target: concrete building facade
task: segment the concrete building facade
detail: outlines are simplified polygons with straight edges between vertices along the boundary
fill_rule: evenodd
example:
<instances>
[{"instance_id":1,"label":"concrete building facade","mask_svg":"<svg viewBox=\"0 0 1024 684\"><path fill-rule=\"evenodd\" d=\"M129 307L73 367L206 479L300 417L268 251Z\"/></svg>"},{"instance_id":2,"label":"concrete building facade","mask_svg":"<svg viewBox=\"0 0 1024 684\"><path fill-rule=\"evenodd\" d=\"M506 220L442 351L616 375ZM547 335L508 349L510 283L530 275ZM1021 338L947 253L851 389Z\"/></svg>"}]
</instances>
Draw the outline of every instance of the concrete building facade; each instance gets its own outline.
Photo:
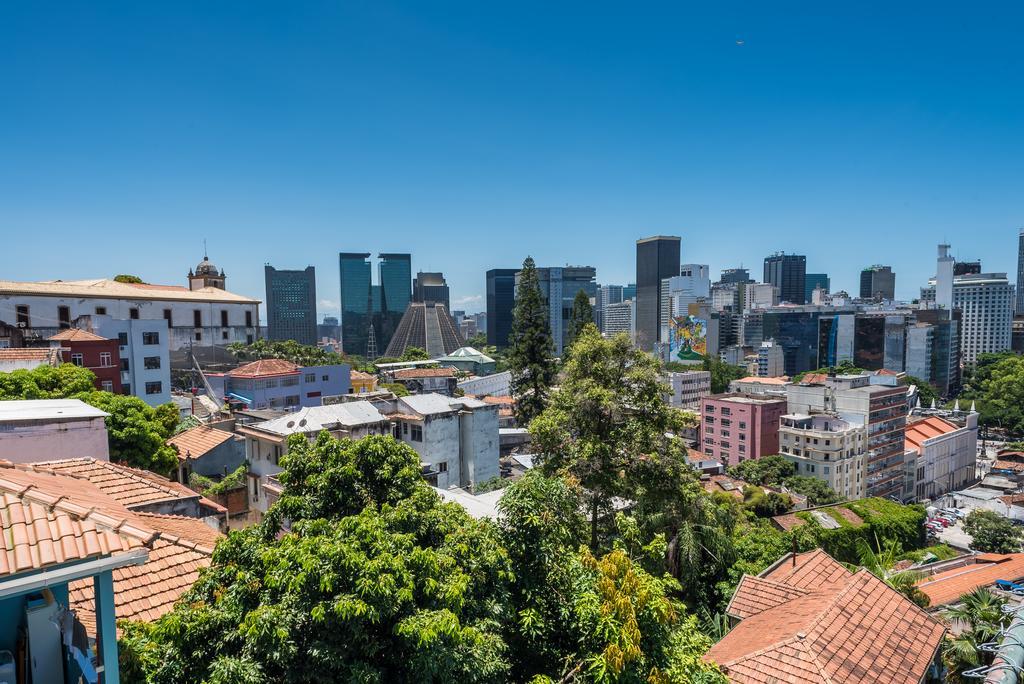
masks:
<instances>
[{"instance_id":1,"label":"concrete building facade","mask_svg":"<svg viewBox=\"0 0 1024 684\"><path fill-rule=\"evenodd\" d=\"M915 497L919 502L926 499L934 500L948 493L963 489L977 482L978 414L973 412L962 416L957 422L938 416L931 416L911 420L906 427L905 449L914 454L914 469Z\"/></svg>"},{"instance_id":2,"label":"concrete building facade","mask_svg":"<svg viewBox=\"0 0 1024 684\"><path fill-rule=\"evenodd\" d=\"M734 394L720 394L706 397L701 401L701 449L705 455L715 457L727 467L745 461L779 453L779 419L786 413L787 403L784 399L771 397Z\"/></svg>"},{"instance_id":3,"label":"concrete building facade","mask_svg":"<svg viewBox=\"0 0 1024 684\"><path fill-rule=\"evenodd\" d=\"M302 270L279 270L268 264L265 267L266 302L268 337L272 340L293 340L305 345L315 345L318 339L317 330L316 307L317 301L316 292L315 269L311 265Z\"/></svg>"},{"instance_id":4,"label":"concrete building facade","mask_svg":"<svg viewBox=\"0 0 1024 684\"><path fill-rule=\"evenodd\" d=\"M702 399L710 395L711 383L711 373L707 371L687 371L685 372L669 372L665 374L665 379L673 393L667 397L669 405L679 408L690 409L698 409Z\"/></svg>"},{"instance_id":5,"label":"concrete building facade","mask_svg":"<svg viewBox=\"0 0 1024 684\"><path fill-rule=\"evenodd\" d=\"M77 399L56 399L52 400L12 400L0 402L0 459L18 463L38 462L64 458L72 454L77 458L91 458L105 461L109 460L108 435L104 419L110 415Z\"/></svg>"},{"instance_id":6,"label":"concrete building facade","mask_svg":"<svg viewBox=\"0 0 1024 684\"><path fill-rule=\"evenodd\" d=\"M779 430L780 454L796 465L798 475L812 477L822 480L843 499L859 499L865 496L867 481L867 431L865 426L853 424L840 418L825 414L810 415L802 414L788 414L782 416Z\"/></svg>"},{"instance_id":7,"label":"concrete building facade","mask_svg":"<svg viewBox=\"0 0 1024 684\"><path fill-rule=\"evenodd\" d=\"M347 394L351 391L350 366L346 364L304 367L281 359L265 359L246 364L226 373L209 373L206 377L214 392L231 403L241 404L250 409L276 409L296 411L302 408L322 405L324 397L335 397Z\"/></svg>"},{"instance_id":8,"label":"concrete building facade","mask_svg":"<svg viewBox=\"0 0 1024 684\"><path fill-rule=\"evenodd\" d=\"M637 240L636 245L636 331L635 342L638 347L646 351L652 351L660 336L661 308L661 287L664 279L679 275L680 270L681 238L676 236L656 236Z\"/></svg>"}]
</instances>

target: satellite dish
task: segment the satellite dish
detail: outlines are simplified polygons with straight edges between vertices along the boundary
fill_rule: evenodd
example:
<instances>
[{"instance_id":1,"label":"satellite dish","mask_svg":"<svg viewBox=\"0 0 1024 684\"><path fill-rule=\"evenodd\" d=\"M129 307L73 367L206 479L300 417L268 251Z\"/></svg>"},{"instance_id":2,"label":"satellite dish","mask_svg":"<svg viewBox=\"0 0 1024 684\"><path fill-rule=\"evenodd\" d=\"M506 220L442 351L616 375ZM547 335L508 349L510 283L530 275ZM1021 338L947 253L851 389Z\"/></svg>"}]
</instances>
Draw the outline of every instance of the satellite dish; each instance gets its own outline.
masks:
<instances>
[{"instance_id":1,"label":"satellite dish","mask_svg":"<svg viewBox=\"0 0 1024 684\"><path fill-rule=\"evenodd\" d=\"M300 427L304 427L307 423L307 420L303 418L299 421L299 425Z\"/></svg>"},{"instance_id":2,"label":"satellite dish","mask_svg":"<svg viewBox=\"0 0 1024 684\"><path fill-rule=\"evenodd\" d=\"M286 425L287 428L292 428L295 426L295 422L293 421L289 421Z\"/></svg>"}]
</instances>

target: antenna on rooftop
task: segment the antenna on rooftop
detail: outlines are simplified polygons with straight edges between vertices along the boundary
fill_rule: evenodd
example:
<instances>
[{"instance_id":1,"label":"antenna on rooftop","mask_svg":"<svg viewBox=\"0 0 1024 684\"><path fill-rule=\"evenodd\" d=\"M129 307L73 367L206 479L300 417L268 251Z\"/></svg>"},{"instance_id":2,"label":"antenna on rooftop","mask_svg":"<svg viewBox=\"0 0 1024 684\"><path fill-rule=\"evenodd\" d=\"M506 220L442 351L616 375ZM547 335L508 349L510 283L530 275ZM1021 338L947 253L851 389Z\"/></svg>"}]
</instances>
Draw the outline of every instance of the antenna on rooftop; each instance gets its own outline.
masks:
<instances>
[{"instance_id":1,"label":"antenna on rooftop","mask_svg":"<svg viewBox=\"0 0 1024 684\"><path fill-rule=\"evenodd\" d=\"M204 237L203 241L204 249L204 260L208 259L207 241Z\"/></svg>"}]
</instances>

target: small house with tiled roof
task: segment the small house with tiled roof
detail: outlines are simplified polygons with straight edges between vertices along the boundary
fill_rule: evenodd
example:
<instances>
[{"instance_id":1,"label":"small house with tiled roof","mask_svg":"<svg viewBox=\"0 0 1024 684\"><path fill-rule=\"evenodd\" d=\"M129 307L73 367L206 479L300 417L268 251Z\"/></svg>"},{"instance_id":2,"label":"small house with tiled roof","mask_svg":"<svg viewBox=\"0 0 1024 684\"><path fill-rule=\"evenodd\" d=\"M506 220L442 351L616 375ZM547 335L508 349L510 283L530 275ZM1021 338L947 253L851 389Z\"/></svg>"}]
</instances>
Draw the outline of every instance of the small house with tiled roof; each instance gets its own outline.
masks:
<instances>
[{"instance_id":1,"label":"small house with tiled roof","mask_svg":"<svg viewBox=\"0 0 1024 684\"><path fill-rule=\"evenodd\" d=\"M908 421L905 431L905 451L915 455L917 476L915 486L916 499L920 501L928 499L933 500L950 492L961 490L974 484L977 480L978 413L968 413L959 424L938 416L931 416L916 420Z\"/></svg>"},{"instance_id":2,"label":"small house with tiled roof","mask_svg":"<svg viewBox=\"0 0 1024 684\"><path fill-rule=\"evenodd\" d=\"M92 371L96 377L94 383L97 390L123 394L121 352L121 347L118 339L110 339L85 329L75 327L64 329L48 338L51 347L62 352L64 360Z\"/></svg>"},{"instance_id":3,"label":"small house with tiled roof","mask_svg":"<svg viewBox=\"0 0 1024 684\"><path fill-rule=\"evenodd\" d=\"M1024 580L1024 553L997 554L993 553L975 553L947 561L929 565L924 569L928 574L919 580L916 585L929 599L929 609L935 609L955 603L964 595L983 587L992 587L999 579L1014 583Z\"/></svg>"},{"instance_id":4,"label":"small house with tiled roof","mask_svg":"<svg viewBox=\"0 0 1024 684\"><path fill-rule=\"evenodd\" d=\"M453 396L457 385L456 370L450 366L432 368L408 368L388 369L384 371L384 376L387 381L402 384L411 394L420 394L435 393Z\"/></svg>"},{"instance_id":5,"label":"small house with tiled roof","mask_svg":"<svg viewBox=\"0 0 1024 684\"><path fill-rule=\"evenodd\" d=\"M177 482L189 482L189 476L193 473L210 478L218 478L234 471L242 465L245 459L243 438L230 432L206 425L201 425L172 436L166 442L176 450L179 462Z\"/></svg>"},{"instance_id":6,"label":"small house with tiled roof","mask_svg":"<svg viewBox=\"0 0 1024 684\"><path fill-rule=\"evenodd\" d=\"M350 366L346 364L336 364L316 366L301 366L285 359L260 359L243 365L224 373L207 373L207 378L215 394L234 406L247 409L278 409L295 412L301 408L323 405L325 397L337 397L351 392Z\"/></svg>"},{"instance_id":7,"label":"small house with tiled roof","mask_svg":"<svg viewBox=\"0 0 1024 684\"><path fill-rule=\"evenodd\" d=\"M866 570L852 572L820 549L806 553L788 554L757 576L744 575L726 610L734 628L705 655L705 659L718 664L731 682L739 684L777 682L795 684L837 682L848 684L902 684L921 681L937 673L939 651L945 632L945 625Z\"/></svg>"},{"instance_id":8,"label":"small house with tiled roof","mask_svg":"<svg viewBox=\"0 0 1024 684\"><path fill-rule=\"evenodd\" d=\"M0 372L7 373L19 370L31 370L43 366L56 367L65 361L60 348L37 347L26 348L17 347L13 348L0 348Z\"/></svg>"}]
</instances>

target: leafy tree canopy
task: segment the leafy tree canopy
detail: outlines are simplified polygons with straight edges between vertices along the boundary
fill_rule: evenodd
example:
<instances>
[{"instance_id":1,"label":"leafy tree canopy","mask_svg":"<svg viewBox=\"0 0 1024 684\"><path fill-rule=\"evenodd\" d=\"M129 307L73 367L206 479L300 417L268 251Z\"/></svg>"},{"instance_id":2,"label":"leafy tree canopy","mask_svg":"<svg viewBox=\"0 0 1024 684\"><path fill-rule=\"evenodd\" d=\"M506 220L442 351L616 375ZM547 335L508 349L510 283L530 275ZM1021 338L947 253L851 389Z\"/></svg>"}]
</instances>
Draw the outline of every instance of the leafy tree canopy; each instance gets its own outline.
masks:
<instances>
[{"instance_id":1,"label":"leafy tree canopy","mask_svg":"<svg viewBox=\"0 0 1024 684\"><path fill-rule=\"evenodd\" d=\"M407 347L399 360L399 361L403 362L429 360L429 355L424 349L417 347Z\"/></svg>"},{"instance_id":2,"label":"leafy tree canopy","mask_svg":"<svg viewBox=\"0 0 1024 684\"><path fill-rule=\"evenodd\" d=\"M486 347L488 346L488 342L486 332L481 331L466 339L466 345L482 351Z\"/></svg>"},{"instance_id":3,"label":"leafy tree canopy","mask_svg":"<svg viewBox=\"0 0 1024 684\"><path fill-rule=\"evenodd\" d=\"M772 455L756 459L745 460L728 468L729 475L754 485L762 486L779 487L784 480L797 474L795 464L780 455Z\"/></svg>"},{"instance_id":4,"label":"leafy tree canopy","mask_svg":"<svg viewBox=\"0 0 1024 684\"><path fill-rule=\"evenodd\" d=\"M406 386L400 383L394 382L396 383L379 383L379 388L390 391L399 397L409 396L410 393Z\"/></svg>"},{"instance_id":5,"label":"leafy tree canopy","mask_svg":"<svg viewBox=\"0 0 1024 684\"><path fill-rule=\"evenodd\" d=\"M747 369L741 366L733 365L725 363L718 359L711 356L705 356L701 370L710 371L711 393L716 394L726 392L731 382L747 376ZM692 367L685 367L681 370L692 370Z\"/></svg>"},{"instance_id":6,"label":"leafy tree canopy","mask_svg":"<svg viewBox=\"0 0 1024 684\"><path fill-rule=\"evenodd\" d=\"M139 277L135 275L125 274L119 274L114 277L113 280L120 283L135 284L144 284L144 281Z\"/></svg>"},{"instance_id":7,"label":"leafy tree canopy","mask_svg":"<svg viewBox=\"0 0 1024 684\"><path fill-rule=\"evenodd\" d=\"M344 356L320 347L301 344L293 340L275 341L260 339L251 344L237 343L228 344L228 349L239 362L247 362L265 359L283 359L301 366L334 365L349 362Z\"/></svg>"},{"instance_id":8,"label":"leafy tree canopy","mask_svg":"<svg viewBox=\"0 0 1024 684\"><path fill-rule=\"evenodd\" d=\"M831 374L840 375L858 375L867 371L857 366L852 361L845 360L834 366L829 366L799 373L792 378L792 381L798 383L808 374L822 374L827 375Z\"/></svg>"},{"instance_id":9,"label":"leafy tree canopy","mask_svg":"<svg viewBox=\"0 0 1024 684\"><path fill-rule=\"evenodd\" d=\"M573 303L570 320L569 335L570 343L578 337L586 326L594 323L593 312L589 297L584 290L580 289L576 294Z\"/></svg>"},{"instance_id":10,"label":"leafy tree canopy","mask_svg":"<svg viewBox=\"0 0 1024 684\"><path fill-rule=\"evenodd\" d=\"M975 400L980 422L989 427L998 427L1015 436L1024 436L1024 357L1009 352L997 354L980 354L974 368L965 373L964 390L960 398L961 402Z\"/></svg>"},{"instance_id":11,"label":"leafy tree canopy","mask_svg":"<svg viewBox=\"0 0 1024 684\"><path fill-rule=\"evenodd\" d=\"M1021 545L1024 534L1021 527L995 512L982 509L974 509L966 518L964 524L965 531L972 536L973 540L971 546L975 550L994 553L1011 553L1021 551Z\"/></svg>"},{"instance_id":12,"label":"leafy tree canopy","mask_svg":"<svg viewBox=\"0 0 1024 684\"><path fill-rule=\"evenodd\" d=\"M68 363L55 367L45 365L29 370L21 369L6 373L0 373L0 400L37 399L45 399L66 398L84 392L93 391L96 377L91 370Z\"/></svg>"}]
</instances>

